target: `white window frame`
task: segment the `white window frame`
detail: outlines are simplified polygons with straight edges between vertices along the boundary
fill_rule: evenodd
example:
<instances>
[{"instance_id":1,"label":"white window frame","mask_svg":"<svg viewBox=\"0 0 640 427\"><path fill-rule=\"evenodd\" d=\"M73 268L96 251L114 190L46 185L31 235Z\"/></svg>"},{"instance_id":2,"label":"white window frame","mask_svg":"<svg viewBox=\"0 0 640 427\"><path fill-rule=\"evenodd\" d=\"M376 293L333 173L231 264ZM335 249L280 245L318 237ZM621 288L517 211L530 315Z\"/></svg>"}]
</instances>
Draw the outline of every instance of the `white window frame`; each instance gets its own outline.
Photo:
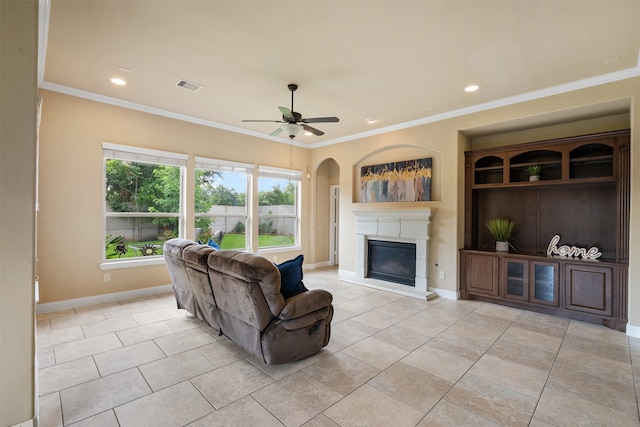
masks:
<instances>
[{"instance_id":1,"label":"white window frame","mask_svg":"<svg viewBox=\"0 0 640 427\"><path fill-rule=\"evenodd\" d=\"M201 169L218 172L223 172L242 173L246 174L246 188L244 212L245 224L245 248L237 249L251 251L251 245L252 219L250 206L252 205L253 195L252 186L253 180L254 166L249 164L222 160L196 156L194 160L194 177L197 170ZM195 212L194 218L223 217L238 217L238 214L225 214L213 215L205 213L199 213Z\"/></svg>"},{"instance_id":2,"label":"white window frame","mask_svg":"<svg viewBox=\"0 0 640 427\"><path fill-rule=\"evenodd\" d=\"M261 218L293 218L295 221L295 228L294 245L282 246L260 247L258 243L257 253L269 253L296 250L301 250L301 201L302 171L272 167L272 166L258 165L258 181L256 197L259 197L260 187L259 182L260 178L272 178L296 181L295 208L295 214L271 214L261 215L258 211L257 216L256 228L258 229Z\"/></svg>"},{"instance_id":3,"label":"white window frame","mask_svg":"<svg viewBox=\"0 0 640 427\"><path fill-rule=\"evenodd\" d=\"M165 263L163 256L159 255L155 256L120 259L106 259L106 252L105 248L107 217L177 217L179 222L179 237L185 237L185 220L186 188L185 177L188 155L185 154L103 142L103 176L102 181L103 225L102 254L102 261L99 267L104 270L119 268L144 266ZM141 163L157 164L180 167L180 207L178 213L133 212L108 212L106 200L106 159L124 160Z\"/></svg>"}]
</instances>

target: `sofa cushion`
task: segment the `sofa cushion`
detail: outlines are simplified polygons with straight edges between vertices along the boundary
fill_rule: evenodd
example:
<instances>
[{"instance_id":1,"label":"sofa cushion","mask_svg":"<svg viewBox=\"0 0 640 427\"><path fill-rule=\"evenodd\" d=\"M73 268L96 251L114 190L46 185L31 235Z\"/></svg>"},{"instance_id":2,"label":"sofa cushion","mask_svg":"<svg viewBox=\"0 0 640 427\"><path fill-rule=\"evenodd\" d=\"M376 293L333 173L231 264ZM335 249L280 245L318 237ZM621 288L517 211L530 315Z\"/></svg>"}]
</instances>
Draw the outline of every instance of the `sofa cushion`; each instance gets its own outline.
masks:
<instances>
[{"instance_id":1,"label":"sofa cushion","mask_svg":"<svg viewBox=\"0 0 640 427\"><path fill-rule=\"evenodd\" d=\"M295 258L276 265L280 271L281 277L281 286L280 291L284 298L286 299L304 292L309 291L302 282L303 274L302 266L304 258L302 254Z\"/></svg>"}]
</instances>

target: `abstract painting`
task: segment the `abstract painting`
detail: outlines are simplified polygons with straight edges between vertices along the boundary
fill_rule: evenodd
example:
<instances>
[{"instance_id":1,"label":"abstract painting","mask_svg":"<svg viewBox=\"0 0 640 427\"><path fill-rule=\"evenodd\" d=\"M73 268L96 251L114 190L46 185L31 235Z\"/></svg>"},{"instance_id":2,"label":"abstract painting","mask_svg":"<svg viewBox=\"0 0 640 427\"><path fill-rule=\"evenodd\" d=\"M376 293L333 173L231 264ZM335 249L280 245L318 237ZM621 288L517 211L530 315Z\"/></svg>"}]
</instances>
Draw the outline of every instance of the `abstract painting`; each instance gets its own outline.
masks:
<instances>
[{"instance_id":1,"label":"abstract painting","mask_svg":"<svg viewBox=\"0 0 640 427\"><path fill-rule=\"evenodd\" d=\"M432 158L418 159L386 163L361 167L360 177L360 202L364 203L381 202L398 202L431 201Z\"/></svg>"}]
</instances>

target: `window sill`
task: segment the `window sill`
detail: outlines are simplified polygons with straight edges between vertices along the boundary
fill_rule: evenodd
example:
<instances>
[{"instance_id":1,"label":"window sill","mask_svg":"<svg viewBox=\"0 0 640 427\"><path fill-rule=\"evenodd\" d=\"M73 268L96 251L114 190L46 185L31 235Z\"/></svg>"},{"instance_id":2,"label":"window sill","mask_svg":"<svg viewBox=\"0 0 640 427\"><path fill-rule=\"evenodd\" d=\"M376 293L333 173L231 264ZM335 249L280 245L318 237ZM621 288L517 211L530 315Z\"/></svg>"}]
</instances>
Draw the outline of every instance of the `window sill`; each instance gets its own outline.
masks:
<instances>
[{"instance_id":1,"label":"window sill","mask_svg":"<svg viewBox=\"0 0 640 427\"><path fill-rule=\"evenodd\" d=\"M133 259L119 260L105 261L100 264L100 270L108 270L125 268L140 267L153 265L157 265L166 264L164 257L160 256L156 257L147 257L140 259Z\"/></svg>"},{"instance_id":2,"label":"window sill","mask_svg":"<svg viewBox=\"0 0 640 427\"><path fill-rule=\"evenodd\" d=\"M272 247L262 248L258 249L257 254L267 254L287 252L299 251L303 250L301 245L296 245L294 246L288 246Z\"/></svg>"}]
</instances>

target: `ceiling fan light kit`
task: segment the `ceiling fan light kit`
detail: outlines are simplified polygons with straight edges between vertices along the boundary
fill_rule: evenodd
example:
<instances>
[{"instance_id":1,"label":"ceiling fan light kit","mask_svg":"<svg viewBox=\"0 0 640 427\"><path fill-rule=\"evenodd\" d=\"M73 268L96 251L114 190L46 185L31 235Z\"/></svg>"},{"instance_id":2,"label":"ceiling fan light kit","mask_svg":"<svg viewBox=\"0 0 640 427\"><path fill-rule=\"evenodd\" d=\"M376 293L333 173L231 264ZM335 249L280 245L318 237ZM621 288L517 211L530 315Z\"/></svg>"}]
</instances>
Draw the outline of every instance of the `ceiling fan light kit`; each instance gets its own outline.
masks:
<instances>
[{"instance_id":1,"label":"ceiling fan light kit","mask_svg":"<svg viewBox=\"0 0 640 427\"><path fill-rule=\"evenodd\" d=\"M302 130L302 126L297 124L292 123L288 123L281 126L281 128L286 132L289 137L289 138L293 139Z\"/></svg>"},{"instance_id":2,"label":"ceiling fan light kit","mask_svg":"<svg viewBox=\"0 0 640 427\"><path fill-rule=\"evenodd\" d=\"M294 111L294 92L298 89L298 84L289 84L288 87L291 93L291 108L283 107L278 107L282 114L282 120L241 120L244 122L264 122L283 123L283 125L271 133L270 136L275 136L281 133L284 129L289 137L292 141L299 133L302 129L314 135L319 136L324 135L324 132L307 125L307 123L324 123L339 122L338 117L329 117L303 118L299 112Z\"/></svg>"}]
</instances>

